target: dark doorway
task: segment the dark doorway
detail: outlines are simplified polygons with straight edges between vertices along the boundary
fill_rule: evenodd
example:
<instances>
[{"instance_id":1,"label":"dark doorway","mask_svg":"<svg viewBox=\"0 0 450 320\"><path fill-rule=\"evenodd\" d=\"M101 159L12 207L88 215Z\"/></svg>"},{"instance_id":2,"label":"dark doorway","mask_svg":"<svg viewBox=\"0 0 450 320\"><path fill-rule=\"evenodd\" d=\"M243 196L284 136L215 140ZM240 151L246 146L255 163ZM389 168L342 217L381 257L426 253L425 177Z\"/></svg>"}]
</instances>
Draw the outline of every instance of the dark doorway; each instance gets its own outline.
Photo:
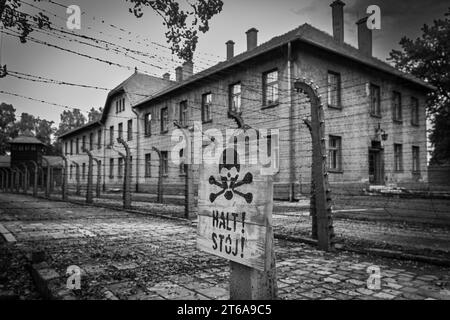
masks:
<instances>
[{"instance_id":1,"label":"dark doorway","mask_svg":"<svg viewBox=\"0 0 450 320\"><path fill-rule=\"evenodd\" d=\"M369 180L370 184L379 185L384 184L384 180L383 177L384 173L383 154L383 150L380 148L369 148Z\"/></svg>"}]
</instances>

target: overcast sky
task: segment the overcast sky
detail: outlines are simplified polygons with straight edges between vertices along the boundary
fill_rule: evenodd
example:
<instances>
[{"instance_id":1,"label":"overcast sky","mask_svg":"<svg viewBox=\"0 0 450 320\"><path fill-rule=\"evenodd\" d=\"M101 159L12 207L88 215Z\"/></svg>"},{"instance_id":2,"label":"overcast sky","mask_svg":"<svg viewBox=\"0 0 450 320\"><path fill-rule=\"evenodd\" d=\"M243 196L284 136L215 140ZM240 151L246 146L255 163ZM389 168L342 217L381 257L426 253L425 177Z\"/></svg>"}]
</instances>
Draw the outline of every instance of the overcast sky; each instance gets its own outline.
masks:
<instances>
[{"instance_id":1,"label":"overcast sky","mask_svg":"<svg viewBox=\"0 0 450 320\"><path fill-rule=\"evenodd\" d=\"M180 63L168 50L153 43L167 45L164 36L165 30L161 20L151 9L144 10L144 16L139 19L128 12L129 4L124 0L53 0L61 4L68 5L74 4L79 5L82 11L81 30L75 32L99 38L152 54L156 58L137 57L147 63L146 65L118 54L88 47L81 44L53 38L45 34L34 32L30 35L39 39L74 51L126 65L131 69L117 67L31 42L24 44L19 43L18 39L3 35L0 64L6 64L9 70L66 81L108 88L112 88L128 77L135 67L150 74L159 76L170 71L174 79L174 68ZM252 27L259 29L258 42L261 43L286 32L306 22L331 34L331 0L224 0L223 11L211 20L209 33L200 36L195 62L195 72L223 60L225 56L225 42L230 39L236 42L235 53L244 52L246 44L245 31ZM361 0L355 1L345 0L345 41L356 46L356 21L365 14L367 6L375 4L381 6L381 30L374 32L374 55L384 60L393 48L399 48L398 43L403 35L414 38L420 35L420 29L424 23L432 23L433 19L443 17L450 5L447 1L437 0L425 1L421 0L397 1ZM0 80L0 90L11 92L39 99L79 108L83 111L104 105L107 91L38 83L7 77ZM26 100L16 97L0 94L0 102L13 103L18 115L23 111L58 123L63 108ZM54 13L57 17L48 14L52 23L60 28L65 28L65 19L68 15L63 7L43 1L22 0ZM35 9L23 3L22 11L32 13ZM123 29L122 31L110 26L110 23Z\"/></svg>"}]
</instances>

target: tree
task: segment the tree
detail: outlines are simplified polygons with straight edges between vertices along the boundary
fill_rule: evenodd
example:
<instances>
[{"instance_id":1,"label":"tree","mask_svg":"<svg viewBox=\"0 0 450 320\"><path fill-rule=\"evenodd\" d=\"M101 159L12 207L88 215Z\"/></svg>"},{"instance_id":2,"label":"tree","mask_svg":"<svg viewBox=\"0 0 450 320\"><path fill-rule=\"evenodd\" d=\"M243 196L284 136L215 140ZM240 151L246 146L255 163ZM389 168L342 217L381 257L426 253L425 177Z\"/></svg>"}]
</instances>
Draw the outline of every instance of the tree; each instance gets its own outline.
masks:
<instances>
[{"instance_id":1,"label":"tree","mask_svg":"<svg viewBox=\"0 0 450 320\"><path fill-rule=\"evenodd\" d=\"M56 131L56 130L53 125L54 125L54 122L43 119L37 118L36 121L36 137L44 143L49 146L51 145L52 136Z\"/></svg>"},{"instance_id":2,"label":"tree","mask_svg":"<svg viewBox=\"0 0 450 320\"><path fill-rule=\"evenodd\" d=\"M15 108L11 104L1 103L0 106L0 155L5 155L9 149L9 145L8 143L13 134L14 130L14 122L16 121L15 112Z\"/></svg>"},{"instance_id":3,"label":"tree","mask_svg":"<svg viewBox=\"0 0 450 320\"><path fill-rule=\"evenodd\" d=\"M73 109L73 111L71 110L65 110L61 113L60 118L60 122L58 130L54 133L58 136L66 132L74 129L84 125L85 123L86 125L86 118L81 112L79 109Z\"/></svg>"},{"instance_id":4,"label":"tree","mask_svg":"<svg viewBox=\"0 0 450 320\"><path fill-rule=\"evenodd\" d=\"M437 88L436 92L432 92L428 95L427 104L427 114L433 126L430 132L429 138L433 146L431 163L450 162L450 58L449 60L450 49L450 7L444 19L434 20L433 25L429 26L425 24L422 28L422 35L414 41L404 36L400 42L403 50L392 50L389 58L399 70L410 73L428 82Z\"/></svg>"},{"instance_id":5,"label":"tree","mask_svg":"<svg viewBox=\"0 0 450 320\"><path fill-rule=\"evenodd\" d=\"M34 135L36 132L36 119L33 115L26 113L22 113L19 121L15 121L13 129L14 130L13 137L15 137L28 131L32 132Z\"/></svg>"},{"instance_id":6,"label":"tree","mask_svg":"<svg viewBox=\"0 0 450 320\"><path fill-rule=\"evenodd\" d=\"M102 110L101 106L98 110L94 108L91 108L88 114L88 120L89 124L91 122L99 121L100 120L102 115Z\"/></svg>"},{"instance_id":7,"label":"tree","mask_svg":"<svg viewBox=\"0 0 450 320\"><path fill-rule=\"evenodd\" d=\"M163 20L163 25L167 27L166 37L172 51L182 60L191 61L198 41L198 32L206 33L209 29L209 20L215 15L222 11L223 4L222 0L199 0L187 1L190 10L182 10L178 2L174 0L124 0L130 2L133 7L128 10L138 18L143 16L142 7L149 7L159 15ZM16 29L21 33L20 41L25 42L28 35L36 28L46 28L51 29L51 24L48 17L42 13L32 16L24 13L19 10L21 6L21 0L0 0L0 20L4 23L5 27Z\"/></svg>"}]
</instances>

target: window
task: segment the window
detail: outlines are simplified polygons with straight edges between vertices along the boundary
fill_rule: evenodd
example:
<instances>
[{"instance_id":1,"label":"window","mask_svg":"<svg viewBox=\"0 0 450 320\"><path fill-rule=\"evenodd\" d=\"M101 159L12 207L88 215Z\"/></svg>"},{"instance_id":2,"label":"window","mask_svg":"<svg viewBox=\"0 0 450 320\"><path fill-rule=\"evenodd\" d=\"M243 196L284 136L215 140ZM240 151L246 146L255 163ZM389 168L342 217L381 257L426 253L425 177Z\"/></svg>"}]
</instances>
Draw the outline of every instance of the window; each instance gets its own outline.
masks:
<instances>
[{"instance_id":1,"label":"window","mask_svg":"<svg viewBox=\"0 0 450 320\"><path fill-rule=\"evenodd\" d=\"M341 77L339 73L334 73L336 72L329 71L328 74L328 84L327 88L328 98L328 107L337 108L341 108Z\"/></svg>"},{"instance_id":2,"label":"window","mask_svg":"<svg viewBox=\"0 0 450 320\"><path fill-rule=\"evenodd\" d=\"M132 119L130 119L129 121L128 119L127 126L127 140L130 141L131 141L133 136L132 133Z\"/></svg>"},{"instance_id":3,"label":"window","mask_svg":"<svg viewBox=\"0 0 450 320\"><path fill-rule=\"evenodd\" d=\"M73 166L71 163L69 171L69 179L72 179L73 177Z\"/></svg>"},{"instance_id":4,"label":"window","mask_svg":"<svg viewBox=\"0 0 450 320\"><path fill-rule=\"evenodd\" d=\"M116 110L116 114L121 112L125 110L125 98L120 98L116 100L115 103Z\"/></svg>"},{"instance_id":5,"label":"window","mask_svg":"<svg viewBox=\"0 0 450 320\"><path fill-rule=\"evenodd\" d=\"M329 156L328 154L329 162L329 170L331 171L338 172L342 171L342 150L341 137L337 136L331 136L330 134L329 139Z\"/></svg>"},{"instance_id":6,"label":"window","mask_svg":"<svg viewBox=\"0 0 450 320\"><path fill-rule=\"evenodd\" d=\"M187 121L188 111L187 100L180 102L180 110L179 121L181 126L185 126L187 125Z\"/></svg>"},{"instance_id":7,"label":"window","mask_svg":"<svg viewBox=\"0 0 450 320\"><path fill-rule=\"evenodd\" d=\"M89 138L89 150L93 150L93 143L94 137L94 133L90 133Z\"/></svg>"},{"instance_id":8,"label":"window","mask_svg":"<svg viewBox=\"0 0 450 320\"><path fill-rule=\"evenodd\" d=\"M119 123L118 126L118 138L121 138L122 140L123 136L123 123Z\"/></svg>"},{"instance_id":9,"label":"window","mask_svg":"<svg viewBox=\"0 0 450 320\"><path fill-rule=\"evenodd\" d=\"M76 141L76 154L79 154L79 138L77 138Z\"/></svg>"},{"instance_id":10,"label":"window","mask_svg":"<svg viewBox=\"0 0 450 320\"><path fill-rule=\"evenodd\" d=\"M118 158L118 178L122 178L123 176L123 162L124 162L123 158Z\"/></svg>"},{"instance_id":11,"label":"window","mask_svg":"<svg viewBox=\"0 0 450 320\"><path fill-rule=\"evenodd\" d=\"M413 173L419 173L420 171L420 148L416 146L413 146L412 149L412 169Z\"/></svg>"},{"instance_id":12,"label":"window","mask_svg":"<svg viewBox=\"0 0 450 320\"><path fill-rule=\"evenodd\" d=\"M269 106L276 105L278 102L278 70L274 70L263 74L263 106Z\"/></svg>"},{"instance_id":13,"label":"window","mask_svg":"<svg viewBox=\"0 0 450 320\"><path fill-rule=\"evenodd\" d=\"M110 140L109 144L112 145L114 144L114 126L110 126Z\"/></svg>"},{"instance_id":14,"label":"window","mask_svg":"<svg viewBox=\"0 0 450 320\"><path fill-rule=\"evenodd\" d=\"M146 113L144 119L144 129L146 137L151 135L151 126L152 114L150 113Z\"/></svg>"},{"instance_id":15,"label":"window","mask_svg":"<svg viewBox=\"0 0 450 320\"><path fill-rule=\"evenodd\" d=\"M414 125L419 125L419 102L417 98L413 97L411 97L411 124Z\"/></svg>"},{"instance_id":16,"label":"window","mask_svg":"<svg viewBox=\"0 0 450 320\"><path fill-rule=\"evenodd\" d=\"M82 179L85 179L86 171L86 163L83 163L82 166Z\"/></svg>"},{"instance_id":17,"label":"window","mask_svg":"<svg viewBox=\"0 0 450 320\"><path fill-rule=\"evenodd\" d=\"M237 112L237 113L241 112L241 86L240 82L235 84L231 85L229 89L229 96L230 100L229 103L229 107L230 111Z\"/></svg>"},{"instance_id":18,"label":"window","mask_svg":"<svg viewBox=\"0 0 450 320\"><path fill-rule=\"evenodd\" d=\"M402 112L401 99L401 95L399 92L395 92L394 90L392 98L393 119L394 121L401 122L402 118Z\"/></svg>"},{"instance_id":19,"label":"window","mask_svg":"<svg viewBox=\"0 0 450 320\"><path fill-rule=\"evenodd\" d=\"M402 150L402 145L400 144L394 144L394 170L398 172L403 171L403 167Z\"/></svg>"},{"instance_id":20,"label":"window","mask_svg":"<svg viewBox=\"0 0 450 320\"><path fill-rule=\"evenodd\" d=\"M169 117L168 113L168 109L169 108L165 107L161 109L161 132L163 132L163 133L168 131Z\"/></svg>"},{"instance_id":21,"label":"window","mask_svg":"<svg viewBox=\"0 0 450 320\"><path fill-rule=\"evenodd\" d=\"M73 140L70 140L70 155L73 155Z\"/></svg>"},{"instance_id":22,"label":"window","mask_svg":"<svg viewBox=\"0 0 450 320\"><path fill-rule=\"evenodd\" d=\"M380 87L372 84L370 84L370 113L372 116L376 116L380 117L381 116L380 97Z\"/></svg>"},{"instance_id":23,"label":"window","mask_svg":"<svg viewBox=\"0 0 450 320\"><path fill-rule=\"evenodd\" d=\"M85 152L86 148L86 136L82 136L82 147L81 151L84 152Z\"/></svg>"},{"instance_id":24,"label":"window","mask_svg":"<svg viewBox=\"0 0 450 320\"><path fill-rule=\"evenodd\" d=\"M201 109L202 115L202 122L204 123L212 121L211 108L212 110L212 93L207 93L202 95L202 111Z\"/></svg>"},{"instance_id":25,"label":"window","mask_svg":"<svg viewBox=\"0 0 450 320\"><path fill-rule=\"evenodd\" d=\"M184 175L186 173L185 168L185 162L183 158L184 156L184 149L180 149L179 154L180 159L180 163L179 167L180 175Z\"/></svg>"},{"instance_id":26,"label":"window","mask_svg":"<svg viewBox=\"0 0 450 320\"><path fill-rule=\"evenodd\" d=\"M102 130L100 130L102 129L98 130L97 135L97 149L101 149L102 134Z\"/></svg>"},{"instance_id":27,"label":"window","mask_svg":"<svg viewBox=\"0 0 450 320\"><path fill-rule=\"evenodd\" d=\"M163 175L167 175L168 173L168 152L166 151L161 151L162 163L162 173Z\"/></svg>"},{"instance_id":28,"label":"window","mask_svg":"<svg viewBox=\"0 0 450 320\"><path fill-rule=\"evenodd\" d=\"M64 152L67 157L68 154L68 142L65 142L65 152Z\"/></svg>"},{"instance_id":29,"label":"window","mask_svg":"<svg viewBox=\"0 0 450 320\"><path fill-rule=\"evenodd\" d=\"M147 154L145 154L145 177L151 177L151 154L149 153Z\"/></svg>"},{"instance_id":30,"label":"window","mask_svg":"<svg viewBox=\"0 0 450 320\"><path fill-rule=\"evenodd\" d=\"M109 178L112 179L114 178L114 159L112 158L110 159L109 170Z\"/></svg>"}]
</instances>

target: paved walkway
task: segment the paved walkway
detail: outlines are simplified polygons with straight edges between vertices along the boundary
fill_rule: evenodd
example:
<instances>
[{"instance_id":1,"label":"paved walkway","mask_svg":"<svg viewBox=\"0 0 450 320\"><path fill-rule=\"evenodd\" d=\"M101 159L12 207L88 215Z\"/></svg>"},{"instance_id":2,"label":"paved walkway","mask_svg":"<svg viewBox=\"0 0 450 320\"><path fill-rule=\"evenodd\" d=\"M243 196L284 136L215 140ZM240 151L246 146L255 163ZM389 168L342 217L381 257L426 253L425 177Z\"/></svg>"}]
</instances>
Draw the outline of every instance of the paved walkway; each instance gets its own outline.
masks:
<instances>
[{"instance_id":1,"label":"paved walkway","mask_svg":"<svg viewBox=\"0 0 450 320\"><path fill-rule=\"evenodd\" d=\"M18 258L18 251L25 254L38 250L46 251L46 263L60 275L64 275L68 266L76 265L82 268L81 292L78 297L82 299L228 299L228 261L196 250L196 231L191 224L114 210L38 200L28 196L0 194L0 222L15 238L18 242L0 245L0 251L16 250L16 256L8 255L9 259L20 266L23 260ZM276 241L277 266L279 295L280 299L450 299L450 268L342 252L324 253L310 246L286 241ZM25 298L31 297L21 291L20 268L16 265L0 263L0 275L15 275L4 277L0 290L13 292ZM381 271L381 290L367 289L368 266L378 266ZM63 276L56 281L60 288L64 288L67 279Z\"/></svg>"}]
</instances>

